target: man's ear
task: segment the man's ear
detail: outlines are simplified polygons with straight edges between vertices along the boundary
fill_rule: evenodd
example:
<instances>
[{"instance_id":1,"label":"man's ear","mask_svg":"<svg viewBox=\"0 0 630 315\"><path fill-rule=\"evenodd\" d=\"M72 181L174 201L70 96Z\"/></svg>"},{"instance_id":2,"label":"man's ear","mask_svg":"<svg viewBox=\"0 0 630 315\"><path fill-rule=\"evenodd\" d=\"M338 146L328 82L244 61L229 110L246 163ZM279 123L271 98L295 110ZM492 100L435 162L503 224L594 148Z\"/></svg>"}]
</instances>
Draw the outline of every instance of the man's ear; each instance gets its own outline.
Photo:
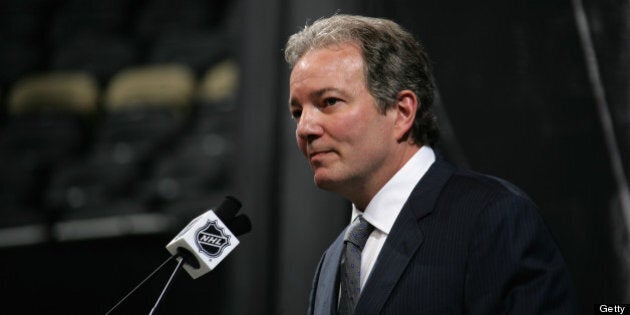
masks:
<instances>
[{"instance_id":1,"label":"man's ear","mask_svg":"<svg viewBox=\"0 0 630 315\"><path fill-rule=\"evenodd\" d=\"M417 96L412 90L402 90L397 95L395 110L396 110L395 132L396 140L399 141L406 141L409 137L419 105Z\"/></svg>"}]
</instances>

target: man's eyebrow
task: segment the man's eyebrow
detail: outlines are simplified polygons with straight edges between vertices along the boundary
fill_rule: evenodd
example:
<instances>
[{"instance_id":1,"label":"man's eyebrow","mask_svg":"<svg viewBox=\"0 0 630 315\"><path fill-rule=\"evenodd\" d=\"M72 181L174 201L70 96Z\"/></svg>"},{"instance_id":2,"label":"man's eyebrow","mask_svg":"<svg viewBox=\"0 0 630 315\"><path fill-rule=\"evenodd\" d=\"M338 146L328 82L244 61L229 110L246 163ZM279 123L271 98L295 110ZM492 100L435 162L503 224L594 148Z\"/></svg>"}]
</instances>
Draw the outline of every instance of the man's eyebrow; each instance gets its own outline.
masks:
<instances>
[{"instance_id":1,"label":"man's eyebrow","mask_svg":"<svg viewBox=\"0 0 630 315\"><path fill-rule=\"evenodd\" d=\"M300 106L299 103L296 98L292 97L290 97L288 104L290 108L292 107L296 107Z\"/></svg>"},{"instance_id":2,"label":"man's eyebrow","mask_svg":"<svg viewBox=\"0 0 630 315\"><path fill-rule=\"evenodd\" d=\"M339 93L343 95L347 95L346 94L343 90L337 88L331 87L327 87L315 91L309 94L308 96L310 99L315 98L321 97L323 95L329 92L334 92ZM292 96L289 100L289 106L291 107L296 106L300 106L299 102L294 98Z\"/></svg>"},{"instance_id":3,"label":"man's eyebrow","mask_svg":"<svg viewBox=\"0 0 630 315\"><path fill-rule=\"evenodd\" d=\"M334 92L339 93L345 95L346 93L340 89L332 87L328 87L316 91L312 94L315 94L313 95L319 97L329 92Z\"/></svg>"}]
</instances>

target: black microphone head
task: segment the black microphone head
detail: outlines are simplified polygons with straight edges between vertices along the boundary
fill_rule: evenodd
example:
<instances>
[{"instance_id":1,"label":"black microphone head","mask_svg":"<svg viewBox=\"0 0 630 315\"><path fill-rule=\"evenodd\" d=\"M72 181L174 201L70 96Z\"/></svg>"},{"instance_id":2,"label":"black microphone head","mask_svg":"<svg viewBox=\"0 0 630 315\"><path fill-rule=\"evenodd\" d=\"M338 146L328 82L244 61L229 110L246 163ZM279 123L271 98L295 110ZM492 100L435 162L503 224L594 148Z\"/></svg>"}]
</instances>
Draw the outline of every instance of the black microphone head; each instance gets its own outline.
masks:
<instances>
[{"instance_id":1,"label":"black microphone head","mask_svg":"<svg viewBox=\"0 0 630 315\"><path fill-rule=\"evenodd\" d=\"M212 211L224 222L230 222L235 216L241 207L241 202L232 196L226 196L222 203L218 206Z\"/></svg>"},{"instance_id":2,"label":"black microphone head","mask_svg":"<svg viewBox=\"0 0 630 315\"><path fill-rule=\"evenodd\" d=\"M251 231L252 230L252 226L251 221L247 215L243 214L237 216L228 224L227 225L230 230L231 231L237 236L239 236L247 233Z\"/></svg>"}]
</instances>

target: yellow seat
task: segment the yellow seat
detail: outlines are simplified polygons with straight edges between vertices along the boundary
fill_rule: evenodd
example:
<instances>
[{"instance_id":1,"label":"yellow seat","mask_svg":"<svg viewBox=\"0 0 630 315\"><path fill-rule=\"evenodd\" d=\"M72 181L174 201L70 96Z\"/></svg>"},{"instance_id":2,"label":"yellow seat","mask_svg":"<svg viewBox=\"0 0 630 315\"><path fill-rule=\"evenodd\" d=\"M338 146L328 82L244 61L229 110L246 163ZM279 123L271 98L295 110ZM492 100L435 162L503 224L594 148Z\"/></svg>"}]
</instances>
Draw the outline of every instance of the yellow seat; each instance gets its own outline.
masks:
<instances>
[{"instance_id":1,"label":"yellow seat","mask_svg":"<svg viewBox=\"0 0 630 315\"><path fill-rule=\"evenodd\" d=\"M235 99L238 87L239 79L239 70L236 61L232 59L225 59L207 70L199 83L196 94L196 98L203 103L215 103Z\"/></svg>"},{"instance_id":2,"label":"yellow seat","mask_svg":"<svg viewBox=\"0 0 630 315\"><path fill-rule=\"evenodd\" d=\"M32 112L64 111L82 113L92 113L96 110L100 91L96 79L90 74L83 72L73 72L54 72L28 75L17 81L11 90L8 101L8 111L9 115L17 115Z\"/></svg>"},{"instance_id":3,"label":"yellow seat","mask_svg":"<svg viewBox=\"0 0 630 315\"><path fill-rule=\"evenodd\" d=\"M193 72L188 67L177 64L156 64L129 68L122 70L113 77L104 96L104 110L109 111L117 111L142 107L168 108L178 111L189 109L192 100L196 81Z\"/></svg>"}]
</instances>

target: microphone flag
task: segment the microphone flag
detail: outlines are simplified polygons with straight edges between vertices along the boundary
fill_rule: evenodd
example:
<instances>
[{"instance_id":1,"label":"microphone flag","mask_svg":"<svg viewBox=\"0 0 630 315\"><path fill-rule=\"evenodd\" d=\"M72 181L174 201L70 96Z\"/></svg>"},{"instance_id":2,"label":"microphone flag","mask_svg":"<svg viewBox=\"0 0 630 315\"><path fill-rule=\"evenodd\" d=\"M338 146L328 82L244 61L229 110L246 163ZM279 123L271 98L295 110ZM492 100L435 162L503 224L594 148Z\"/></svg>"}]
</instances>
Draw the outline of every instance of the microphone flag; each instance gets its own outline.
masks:
<instances>
[{"instance_id":1,"label":"microphone flag","mask_svg":"<svg viewBox=\"0 0 630 315\"><path fill-rule=\"evenodd\" d=\"M235 247L239 245L239 241L234 234L221 220L213 210L209 210L193 220L172 240L166 246L167 250L173 255L179 255L178 260L184 260L185 263L183 267L193 279L195 279L207 273L215 268Z\"/></svg>"}]
</instances>

